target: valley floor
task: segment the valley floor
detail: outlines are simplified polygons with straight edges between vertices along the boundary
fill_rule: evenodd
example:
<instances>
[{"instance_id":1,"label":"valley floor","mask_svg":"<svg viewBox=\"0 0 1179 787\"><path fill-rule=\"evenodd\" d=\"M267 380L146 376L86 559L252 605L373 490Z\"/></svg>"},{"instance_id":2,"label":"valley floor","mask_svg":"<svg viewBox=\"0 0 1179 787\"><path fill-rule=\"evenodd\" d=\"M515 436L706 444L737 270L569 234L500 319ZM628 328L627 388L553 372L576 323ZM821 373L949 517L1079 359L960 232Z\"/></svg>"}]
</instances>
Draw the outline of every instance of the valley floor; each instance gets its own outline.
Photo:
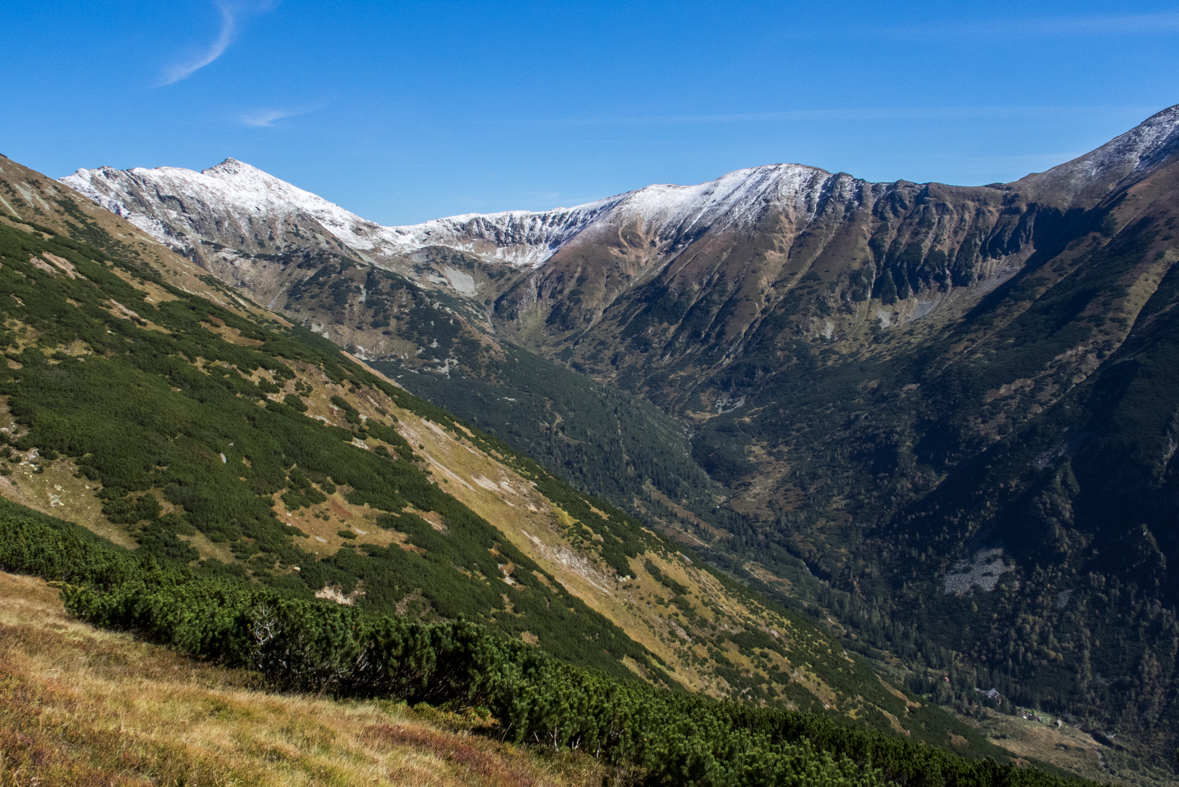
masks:
<instances>
[{"instance_id":1,"label":"valley floor","mask_svg":"<svg viewBox=\"0 0 1179 787\"><path fill-rule=\"evenodd\" d=\"M280 695L259 690L250 675L202 664L123 634L97 630L67 616L56 590L37 578L0 573L0 787L19 785L370 785L570 787L602 783L605 772L590 758L578 755L542 756L468 733L477 720L385 702L338 702L323 697Z\"/></svg>"},{"instance_id":2,"label":"valley floor","mask_svg":"<svg viewBox=\"0 0 1179 787\"><path fill-rule=\"evenodd\" d=\"M1046 763L1089 780L1136 787L1163 787L1174 784L1173 775L1143 765L1133 753L1103 745L1081 729L1067 724L1057 727L1054 720L1041 713L1040 721L1034 717L1026 719L988 710L980 725L989 740L1017 757Z\"/></svg>"}]
</instances>

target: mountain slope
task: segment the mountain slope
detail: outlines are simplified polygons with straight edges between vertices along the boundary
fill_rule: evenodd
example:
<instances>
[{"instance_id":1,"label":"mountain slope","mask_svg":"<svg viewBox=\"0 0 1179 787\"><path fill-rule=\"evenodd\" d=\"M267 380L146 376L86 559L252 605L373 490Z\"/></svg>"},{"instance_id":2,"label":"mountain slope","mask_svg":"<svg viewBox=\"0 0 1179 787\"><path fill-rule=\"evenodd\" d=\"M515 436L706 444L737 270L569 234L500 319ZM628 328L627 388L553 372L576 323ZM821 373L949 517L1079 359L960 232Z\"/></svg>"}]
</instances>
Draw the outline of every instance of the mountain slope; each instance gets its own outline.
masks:
<instances>
[{"instance_id":1,"label":"mountain slope","mask_svg":"<svg viewBox=\"0 0 1179 787\"><path fill-rule=\"evenodd\" d=\"M978 702L974 689L996 687L1010 700L1065 712L1132 743L1142 757L1166 761L1177 737L1174 635L1175 604L1171 424L1179 405L1169 381L1179 108L1170 108L1084 157L1014 183L972 188L913 183L873 184L792 164L746 170L697 187L653 187L566 211L442 219L381 259L357 250L354 258L401 274L454 319L454 336L431 336L427 320L401 334L411 345L465 347L427 365L391 352L369 356L407 375L454 371L494 388L508 342L653 403L691 432L691 460L724 488L672 498L670 483L617 502L640 507L661 499L660 522L707 542L712 554L789 599L803 598L838 619L849 639L883 661L896 657L952 678L950 690L934 692L919 669L910 687L967 710ZM321 295L313 315L290 303L275 306L332 332L370 312L345 295L339 308ZM231 281L249 291L270 281L256 272L264 262L243 246ZM104 174L110 195L131 194L128 174ZM147 215L164 217L159 198L137 202ZM472 404L469 411L506 419L506 410ZM325 294L339 278L329 270L316 285ZM99 187L81 173L66 180L82 189ZM313 278L288 266L287 280ZM606 437L579 431L600 447Z\"/></svg>"},{"instance_id":2,"label":"mountain slope","mask_svg":"<svg viewBox=\"0 0 1179 787\"><path fill-rule=\"evenodd\" d=\"M66 613L56 591L33 577L0 574L0 672L3 676L0 739L5 754L0 773L5 783L150 785L168 781L174 783L236 782L263 785L346 783L448 785L597 785L609 771L589 757L547 758L470 734L473 720L435 711L420 713L387 701L341 702L329 698L265 692L249 674L191 660L159 646L138 642L126 634L96 630Z\"/></svg>"},{"instance_id":3,"label":"mountain slope","mask_svg":"<svg viewBox=\"0 0 1179 787\"><path fill-rule=\"evenodd\" d=\"M118 214L127 216L243 293L365 359L409 389L450 410L544 462L548 468L632 511L685 527L672 508L691 499L699 509L711 509L724 495L691 460L685 429L639 399L614 391L604 407L588 379L501 340L489 320L492 300L522 274L518 267L439 246L413 250L409 257L381 253L379 237L403 238L441 232L433 223L417 228L377 228L318 198L232 160L199 174L177 170L137 170L126 175L107 169L79 173L69 182ZM561 227L562 213L537 218L536 226ZM593 435L618 435L618 439L602 445ZM504 232L528 234L526 228L501 227ZM675 459L668 459L667 446L676 444ZM345 238L359 244L357 249L344 245ZM344 233L339 226L362 228ZM578 215L594 214L592 205Z\"/></svg>"},{"instance_id":4,"label":"mountain slope","mask_svg":"<svg viewBox=\"0 0 1179 787\"><path fill-rule=\"evenodd\" d=\"M72 198L62 187L7 160L0 160L0 188L8 212L0 215L0 286L6 299L3 345L8 364L0 369L4 437L0 487L5 496L160 557L254 580L301 597L318 596L371 611L450 620L465 616L564 659L617 677L859 718L868 724L945 741L945 724L982 745L973 732L911 703L800 616L787 613L727 580L617 509L579 493L521 454L416 398L307 330L290 326L220 285L109 213ZM174 279L222 300L223 306L172 284Z\"/></svg>"}]
</instances>

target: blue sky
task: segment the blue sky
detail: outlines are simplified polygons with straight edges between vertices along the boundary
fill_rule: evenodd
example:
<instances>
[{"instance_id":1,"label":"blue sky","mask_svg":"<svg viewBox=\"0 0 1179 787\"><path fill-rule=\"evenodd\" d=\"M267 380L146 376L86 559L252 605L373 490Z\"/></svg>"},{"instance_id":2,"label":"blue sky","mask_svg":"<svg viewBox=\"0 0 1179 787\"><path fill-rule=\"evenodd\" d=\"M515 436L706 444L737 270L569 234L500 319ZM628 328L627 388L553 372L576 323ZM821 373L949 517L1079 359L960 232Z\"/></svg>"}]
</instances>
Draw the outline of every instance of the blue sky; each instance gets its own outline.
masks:
<instances>
[{"instance_id":1,"label":"blue sky","mask_svg":"<svg viewBox=\"0 0 1179 787\"><path fill-rule=\"evenodd\" d=\"M1 14L5 53L0 80L0 153L56 178L81 167L181 166L200 170L234 156L383 224L404 224L459 213L572 205L655 183L698 183L739 168L779 162L804 163L873 180L939 181L967 185L1012 180L1088 151L1179 99L1179 12L1174 3L989 3L773 2L355 3L346 5L288 0L184 0L111 3L9 0Z\"/></svg>"}]
</instances>

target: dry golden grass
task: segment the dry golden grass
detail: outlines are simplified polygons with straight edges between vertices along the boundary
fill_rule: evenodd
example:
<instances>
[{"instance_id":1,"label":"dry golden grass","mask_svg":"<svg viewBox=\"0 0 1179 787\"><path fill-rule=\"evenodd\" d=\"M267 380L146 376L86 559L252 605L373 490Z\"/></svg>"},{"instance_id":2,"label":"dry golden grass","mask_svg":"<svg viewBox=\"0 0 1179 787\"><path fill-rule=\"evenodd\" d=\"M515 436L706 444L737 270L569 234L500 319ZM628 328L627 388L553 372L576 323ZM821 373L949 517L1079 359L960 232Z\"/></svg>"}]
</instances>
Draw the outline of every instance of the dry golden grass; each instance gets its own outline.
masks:
<instances>
[{"instance_id":1,"label":"dry golden grass","mask_svg":"<svg viewBox=\"0 0 1179 787\"><path fill-rule=\"evenodd\" d=\"M0 573L0 787L23 785L416 785L427 787L457 785L550 787L601 784L605 772L590 758L576 755L542 756L470 734L471 722L457 716L381 702L341 702L319 697L280 695L262 691L250 675L192 661L164 649L138 642L129 635L96 630L67 616L56 591L37 579Z\"/></svg>"}]
</instances>

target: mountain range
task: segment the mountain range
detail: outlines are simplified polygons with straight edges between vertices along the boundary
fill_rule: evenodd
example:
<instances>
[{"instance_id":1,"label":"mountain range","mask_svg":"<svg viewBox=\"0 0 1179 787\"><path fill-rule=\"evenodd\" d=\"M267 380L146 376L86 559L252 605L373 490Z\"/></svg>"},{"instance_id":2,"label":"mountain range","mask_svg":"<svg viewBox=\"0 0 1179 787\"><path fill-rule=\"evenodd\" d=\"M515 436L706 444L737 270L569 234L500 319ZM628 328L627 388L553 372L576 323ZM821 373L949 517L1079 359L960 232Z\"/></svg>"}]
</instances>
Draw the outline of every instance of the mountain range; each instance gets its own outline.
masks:
<instances>
[{"instance_id":1,"label":"mountain range","mask_svg":"<svg viewBox=\"0 0 1179 787\"><path fill-rule=\"evenodd\" d=\"M992 687L1008 702L1064 713L1148 760L1179 741L1176 602L1175 449L1179 435L1176 341L1179 108L1170 108L1083 157L1012 183L969 187L904 182L878 184L791 163L741 170L697 186L653 186L573 208L451 217L409 227L382 227L232 158L202 173L176 169L80 170L62 182L181 254L244 297L330 340L404 386L536 457L551 472L690 543L718 567L788 606L805 610L920 694L967 711Z\"/></svg>"},{"instance_id":2,"label":"mountain range","mask_svg":"<svg viewBox=\"0 0 1179 787\"><path fill-rule=\"evenodd\" d=\"M77 197L69 189L5 158L0 163L0 287L10 301L0 342L7 360L0 374L0 494L23 507L0 503L0 570L21 569L36 547L21 531L31 508L57 528L79 526L147 561L146 575L161 563L180 564L230 583L245 582L301 600L321 599L361 613L440 625L463 620L620 684L647 683L680 698L690 693L818 714L941 746L971 757L1004 754L962 721L904 693L808 619L760 596L608 503L576 490L516 450L413 395L321 337L259 306L117 217ZM70 585L108 559L91 557L48 577Z\"/></svg>"}]
</instances>

